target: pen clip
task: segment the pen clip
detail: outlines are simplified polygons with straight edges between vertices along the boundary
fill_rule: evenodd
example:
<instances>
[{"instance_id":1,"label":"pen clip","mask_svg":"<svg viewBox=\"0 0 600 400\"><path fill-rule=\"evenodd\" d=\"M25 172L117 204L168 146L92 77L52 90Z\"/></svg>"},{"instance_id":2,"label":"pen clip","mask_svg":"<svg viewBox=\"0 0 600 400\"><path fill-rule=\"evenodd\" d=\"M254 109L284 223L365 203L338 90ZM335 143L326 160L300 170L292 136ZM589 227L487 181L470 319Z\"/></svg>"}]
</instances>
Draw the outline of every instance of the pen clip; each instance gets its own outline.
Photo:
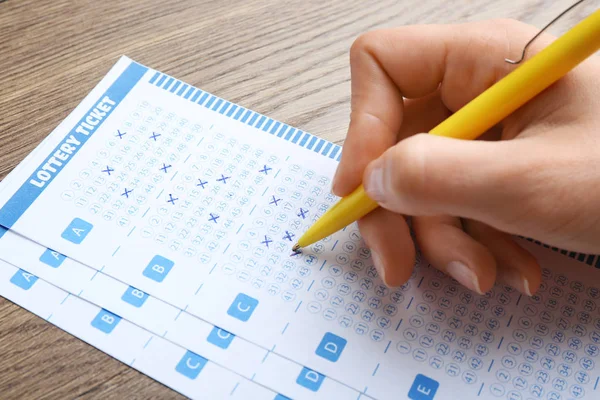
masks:
<instances>
[{"instance_id":1,"label":"pen clip","mask_svg":"<svg viewBox=\"0 0 600 400\"><path fill-rule=\"evenodd\" d=\"M518 64L522 62L525 58L526 52L531 43L535 41L543 32L558 20L564 15L572 9L581 3L586 0L579 0L561 13L545 26L531 39L527 42L523 49L520 59L515 61L507 58L505 58L505 62L512 64Z\"/></svg>"}]
</instances>

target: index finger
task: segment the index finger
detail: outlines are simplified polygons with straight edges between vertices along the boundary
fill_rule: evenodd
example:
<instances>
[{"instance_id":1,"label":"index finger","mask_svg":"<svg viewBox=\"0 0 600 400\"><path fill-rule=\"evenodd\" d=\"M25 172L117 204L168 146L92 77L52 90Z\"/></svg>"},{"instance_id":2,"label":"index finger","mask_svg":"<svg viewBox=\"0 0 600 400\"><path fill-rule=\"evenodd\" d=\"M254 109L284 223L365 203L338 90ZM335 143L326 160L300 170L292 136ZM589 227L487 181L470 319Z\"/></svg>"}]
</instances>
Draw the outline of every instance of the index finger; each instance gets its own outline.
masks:
<instances>
[{"instance_id":1,"label":"index finger","mask_svg":"<svg viewBox=\"0 0 600 400\"><path fill-rule=\"evenodd\" d=\"M484 91L509 72L512 66L503 60L518 54L524 45L536 32L535 28L516 21L506 20L495 20L454 25L409 26L366 33L355 41L350 52L352 90L350 122L333 188L334 193L339 196L347 195L361 183L364 170L370 161L377 158L387 149L406 136L430 130L447 116L448 111L454 112ZM530 53L534 52L548 41L548 36L538 38L531 48ZM419 99L411 104L403 99ZM415 122L406 124L410 116Z\"/></svg>"}]
</instances>

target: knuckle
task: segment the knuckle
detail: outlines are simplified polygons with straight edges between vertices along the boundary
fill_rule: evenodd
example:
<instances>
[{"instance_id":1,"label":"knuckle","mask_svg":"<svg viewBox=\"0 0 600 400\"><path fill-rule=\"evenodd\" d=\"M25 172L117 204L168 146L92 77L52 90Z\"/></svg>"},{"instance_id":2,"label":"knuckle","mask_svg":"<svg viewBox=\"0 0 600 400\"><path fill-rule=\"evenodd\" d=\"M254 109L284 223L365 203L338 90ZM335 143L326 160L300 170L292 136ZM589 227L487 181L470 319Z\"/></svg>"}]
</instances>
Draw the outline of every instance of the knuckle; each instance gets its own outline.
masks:
<instances>
[{"instance_id":1,"label":"knuckle","mask_svg":"<svg viewBox=\"0 0 600 400\"><path fill-rule=\"evenodd\" d=\"M373 52L374 46L378 43L379 31L369 31L358 36L354 41L350 48L350 60L351 64L355 63L363 58L365 54L370 54Z\"/></svg>"}]
</instances>

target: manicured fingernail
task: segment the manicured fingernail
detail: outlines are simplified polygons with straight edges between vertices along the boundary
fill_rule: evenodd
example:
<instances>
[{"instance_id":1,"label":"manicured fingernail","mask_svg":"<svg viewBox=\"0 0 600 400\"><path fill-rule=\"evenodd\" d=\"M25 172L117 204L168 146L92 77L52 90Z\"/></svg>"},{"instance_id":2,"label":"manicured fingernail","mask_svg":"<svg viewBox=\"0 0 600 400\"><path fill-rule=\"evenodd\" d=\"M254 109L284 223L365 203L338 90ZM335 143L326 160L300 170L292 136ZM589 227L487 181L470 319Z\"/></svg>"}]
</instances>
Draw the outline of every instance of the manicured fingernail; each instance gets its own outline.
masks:
<instances>
[{"instance_id":1,"label":"manicured fingernail","mask_svg":"<svg viewBox=\"0 0 600 400\"><path fill-rule=\"evenodd\" d=\"M461 284L466 287L480 294L482 294L476 274L466 265L461 262L453 261L448 264L446 268L448 274L455 279Z\"/></svg>"},{"instance_id":2,"label":"manicured fingernail","mask_svg":"<svg viewBox=\"0 0 600 400\"><path fill-rule=\"evenodd\" d=\"M381 260L380 256L375 252L371 250L371 255L373 262L378 274L384 283L385 283L385 269Z\"/></svg>"},{"instance_id":3,"label":"manicured fingernail","mask_svg":"<svg viewBox=\"0 0 600 400\"><path fill-rule=\"evenodd\" d=\"M338 175L337 172L336 172L332 180L331 188L331 192L334 194L336 194L336 188L338 179Z\"/></svg>"},{"instance_id":4,"label":"manicured fingernail","mask_svg":"<svg viewBox=\"0 0 600 400\"><path fill-rule=\"evenodd\" d=\"M518 270L510 268L502 269L501 281L522 293L523 293L529 296L532 296L531 288L528 279L523 276Z\"/></svg>"},{"instance_id":5,"label":"manicured fingernail","mask_svg":"<svg viewBox=\"0 0 600 400\"><path fill-rule=\"evenodd\" d=\"M383 162L379 159L374 161L370 167L371 169L369 174L364 183L365 190L368 195L372 199L377 202L383 200L384 196L383 168Z\"/></svg>"},{"instance_id":6,"label":"manicured fingernail","mask_svg":"<svg viewBox=\"0 0 600 400\"><path fill-rule=\"evenodd\" d=\"M525 277L523 280L523 284L525 292L528 296L532 296L532 293L530 287L529 282Z\"/></svg>"}]
</instances>

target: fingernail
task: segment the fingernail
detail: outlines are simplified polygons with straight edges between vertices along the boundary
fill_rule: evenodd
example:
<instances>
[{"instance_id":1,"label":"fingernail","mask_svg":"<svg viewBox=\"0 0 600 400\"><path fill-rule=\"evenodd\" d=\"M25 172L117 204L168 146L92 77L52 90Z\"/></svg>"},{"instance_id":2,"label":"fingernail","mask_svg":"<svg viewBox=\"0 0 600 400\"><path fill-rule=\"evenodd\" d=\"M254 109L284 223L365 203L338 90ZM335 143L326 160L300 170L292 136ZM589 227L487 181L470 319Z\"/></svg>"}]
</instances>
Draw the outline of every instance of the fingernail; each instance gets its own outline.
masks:
<instances>
[{"instance_id":1,"label":"fingernail","mask_svg":"<svg viewBox=\"0 0 600 400\"><path fill-rule=\"evenodd\" d=\"M336 192L337 186L337 180L338 182L337 174L333 177L331 187L331 193L335 195L338 195L337 190Z\"/></svg>"},{"instance_id":2,"label":"fingernail","mask_svg":"<svg viewBox=\"0 0 600 400\"><path fill-rule=\"evenodd\" d=\"M502 274L500 278L501 281L522 293L523 293L529 296L532 296L531 288L528 279L523 276L519 271L515 269L511 269L507 268L502 270Z\"/></svg>"},{"instance_id":3,"label":"fingernail","mask_svg":"<svg viewBox=\"0 0 600 400\"><path fill-rule=\"evenodd\" d=\"M383 163L379 158L372 163L370 172L364 183L365 191L373 200L377 202L383 200L384 196L383 168Z\"/></svg>"},{"instance_id":4,"label":"fingernail","mask_svg":"<svg viewBox=\"0 0 600 400\"><path fill-rule=\"evenodd\" d=\"M524 283L523 287L524 285L525 292L528 296L532 296L532 293L530 288L529 281L525 278L523 279Z\"/></svg>"},{"instance_id":5,"label":"fingernail","mask_svg":"<svg viewBox=\"0 0 600 400\"><path fill-rule=\"evenodd\" d=\"M371 251L371 255L373 262L378 274L384 283L385 283L385 269L382 262L380 257L377 253L372 250Z\"/></svg>"},{"instance_id":6,"label":"fingernail","mask_svg":"<svg viewBox=\"0 0 600 400\"><path fill-rule=\"evenodd\" d=\"M461 284L466 287L480 294L482 294L476 274L466 265L461 262L453 261L448 264L446 269L448 274L455 279Z\"/></svg>"}]
</instances>

